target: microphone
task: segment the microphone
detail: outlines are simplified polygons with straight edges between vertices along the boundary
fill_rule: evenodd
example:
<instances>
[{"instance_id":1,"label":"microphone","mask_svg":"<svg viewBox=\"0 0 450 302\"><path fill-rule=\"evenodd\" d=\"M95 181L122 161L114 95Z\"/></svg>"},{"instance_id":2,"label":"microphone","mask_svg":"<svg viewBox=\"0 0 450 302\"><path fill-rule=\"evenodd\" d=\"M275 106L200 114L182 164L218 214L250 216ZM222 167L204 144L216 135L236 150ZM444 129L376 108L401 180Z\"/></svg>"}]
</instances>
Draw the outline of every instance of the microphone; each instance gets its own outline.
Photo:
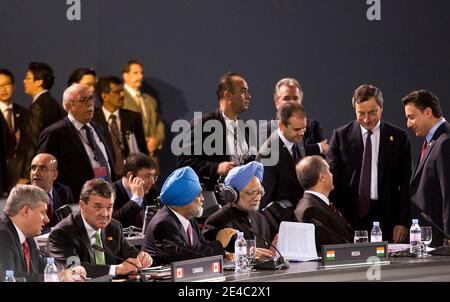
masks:
<instances>
[{"instance_id":1,"label":"microphone","mask_svg":"<svg viewBox=\"0 0 450 302\"><path fill-rule=\"evenodd\" d=\"M174 248L175 250L174 249L175 254L181 254L181 251L179 250L182 250L196 256L196 258L210 257L208 256L210 256L195 250L191 248L187 247L185 242L183 242L180 244L177 243L168 239L162 239L163 243L169 246Z\"/></svg>"},{"instance_id":2,"label":"microphone","mask_svg":"<svg viewBox=\"0 0 450 302\"><path fill-rule=\"evenodd\" d=\"M310 221L315 225L323 229L329 233L330 234L340 239L346 243L350 243L347 239L340 235L335 232L324 225L318 220L314 218L311 218Z\"/></svg>"},{"instance_id":3,"label":"microphone","mask_svg":"<svg viewBox=\"0 0 450 302\"><path fill-rule=\"evenodd\" d=\"M92 244L92 248L98 251L103 252L108 255L123 262L126 262L134 266L139 274L143 283L148 281L146 276L144 272L135 264L134 263L116 255L109 250L109 249L101 247L95 244Z\"/></svg>"},{"instance_id":4,"label":"microphone","mask_svg":"<svg viewBox=\"0 0 450 302\"><path fill-rule=\"evenodd\" d=\"M279 257L273 257L269 259L259 262L254 265L254 268L259 269L270 269L272 270L289 268L289 263L284 258L276 247L263 236L260 234L256 232L250 227L246 225L243 226L248 230L254 235L262 239L267 246L268 247L273 247L279 255Z\"/></svg>"},{"instance_id":5,"label":"microphone","mask_svg":"<svg viewBox=\"0 0 450 302\"><path fill-rule=\"evenodd\" d=\"M450 237L445 233L443 229L439 227L436 223L434 223L430 216L426 214L423 212L421 212L420 215L436 229L442 234L444 239L449 240L450 240ZM429 252L429 254L439 256L450 256L450 246L442 246L438 247L434 250Z\"/></svg>"}]
</instances>

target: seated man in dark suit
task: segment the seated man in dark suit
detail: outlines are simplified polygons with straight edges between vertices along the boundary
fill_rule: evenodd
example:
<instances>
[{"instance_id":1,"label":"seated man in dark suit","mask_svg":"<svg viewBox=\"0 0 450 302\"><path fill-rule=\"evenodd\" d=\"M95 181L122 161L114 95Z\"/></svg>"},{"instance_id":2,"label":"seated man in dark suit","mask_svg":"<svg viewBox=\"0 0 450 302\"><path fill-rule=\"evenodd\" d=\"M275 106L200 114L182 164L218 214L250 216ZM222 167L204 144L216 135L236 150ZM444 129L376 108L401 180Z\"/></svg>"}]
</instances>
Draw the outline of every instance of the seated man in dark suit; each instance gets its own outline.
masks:
<instances>
[{"instance_id":1,"label":"seated man in dark suit","mask_svg":"<svg viewBox=\"0 0 450 302\"><path fill-rule=\"evenodd\" d=\"M58 163L56 159L53 155L46 153L40 153L33 158L30 168L30 180L32 184L41 188L46 192L50 198L50 202L47 209L47 216L50 221L46 226L44 232L47 232L59 222L57 215L55 214L56 210L65 205L74 203L72 192L69 187L61 183L55 181L58 176Z\"/></svg>"},{"instance_id":2,"label":"seated man in dark suit","mask_svg":"<svg viewBox=\"0 0 450 302\"><path fill-rule=\"evenodd\" d=\"M296 169L297 175L300 182L305 189L303 197L298 204L295 213L296 217L300 222L311 223L315 224L315 238L317 251L321 252L321 246L325 244L336 244L353 242L353 231L348 223L333 206L328 199L329 194L333 189L333 175L331 174L329 166L325 160L319 156L310 156L304 158L297 164ZM318 221L324 226L319 226L313 219Z\"/></svg>"},{"instance_id":3,"label":"seated man in dark suit","mask_svg":"<svg viewBox=\"0 0 450 302\"><path fill-rule=\"evenodd\" d=\"M152 263L152 258L145 252L140 252L124 238L120 223L111 218L114 204L114 192L110 184L102 179L96 178L86 182L82 189L80 197L80 210L67 217L53 228L49 236L47 245L50 255L60 262L65 263L68 257L77 256L85 268L89 277L96 277L106 275L126 275L136 271L141 268L149 267ZM94 250L93 245L103 248L105 252ZM129 262L121 262L116 256L127 260Z\"/></svg>"},{"instance_id":4,"label":"seated man in dark suit","mask_svg":"<svg viewBox=\"0 0 450 302\"><path fill-rule=\"evenodd\" d=\"M135 226L142 227L143 223L143 216L145 212L146 206L156 205L155 200L159 195L159 189L154 186L155 182L157 178L155 165L151 160L148 155L141 153L132 153L126 160L124 168L124 176L119 180L112 184L116 194L116 198L114 204L113 218L121 222L123 227Z\"/></svg>"},{"instance_id":5,"label":"seated man in dark suit","mask_svg":"<svg viewBox=\"0 0 450 302\"><path fill-rule=\"evenodd\" d=\"M228 174L225 180L225 186L221 193L228 203L208 218L205 223L203 230L206 239L210 240L214 240L218 232L225 227L236 229L244 233L244 239L256 239L257 246L256 257L270 258L275 255L270 249L267 241L272 240L267 220L262 214L258 212L261 198L264 194L264 189L261 184L263 177L263 173L264 169L261 163L253 161L245 165L233 168ZM226 249L230 252L234 252L234 240L231 240Z\"/></svg>"},{"instance_id":6,"label":"seated man in dark suit","mask_svg":"<svg viewBox=\"0 0 450 302\"><path fill-rule=\"evenodd\" d=\"M0 275L6 270L13 270L16 277L24 277L28 281L43 281L42 275L47 262L41 257L41 252L38 251L34 237L40 235L45 224L49 221L46 215L47 207L49 200L47 193L39 187L28 185L18 185L11 190L4 209L5 216L0 221ZM59 280L64 281L72 281L82 279L86 276L86 272L83 267L78 266L68 270L63 270L58 273Z\"/></svg>"},{"instance_id":7,"label":"seated man in dark suit","mask_svg":"<svg viewBox=\"0 0 450 302\"><path fill-rule=\"evenodd\" d=\"M188 167L184 167L176 170L166 179L161 191L161 201L165 206L160 209L151 220L146 232L143 244L142 249L149 252L157 265L166 264L177 261L216 255L225 255L225 248L228 244L231 237L238 231L228 228L219 231L214 241L207 241L201 233L194 218L202 216L203 210L202 205L203 199L199 179L192 168Z\"/></svg>"}]
</instances>

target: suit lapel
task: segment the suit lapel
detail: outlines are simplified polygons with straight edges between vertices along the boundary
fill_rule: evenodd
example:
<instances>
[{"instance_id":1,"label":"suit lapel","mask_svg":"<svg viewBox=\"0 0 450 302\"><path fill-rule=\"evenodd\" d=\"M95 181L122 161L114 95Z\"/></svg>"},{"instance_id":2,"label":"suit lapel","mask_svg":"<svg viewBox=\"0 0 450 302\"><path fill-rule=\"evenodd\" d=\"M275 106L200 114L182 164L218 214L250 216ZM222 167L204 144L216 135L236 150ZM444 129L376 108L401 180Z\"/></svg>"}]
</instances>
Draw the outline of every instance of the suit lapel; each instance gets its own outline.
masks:
<instances>
[{"instance_id":1,"label":"suit lapel","mask_svg":"<svg viewBox=\"0 0 450 302\"><path fill-rule=\"evenodd\" d=\"M79 230L79 234L81 234L82 240L81 244L83 244L88 252L90 260L89 262L92 263L96 263L94 254L90 239L88 236L87 231L84 225L80 211L78 211L74 216L76 226Z\"/></svg>"},{"instance_id":2,"label":"suit lapel","mask_svg":"<svg viewBox=\"0 0 450 302\"><path fill-rule=\"evenodd\" d=\"M430 153L434 147L436 142L437 141L433 139L428 143L425 155L423 157L419 162L413 174L413 176L411 179L411 183L420 173L420 172L423 168L428 157L429 157Z\"/></svg>"},{"instance_id":3,"label":"suit lapel","mask_svg":"<svg viewBox=\"0 0 450 302\"><path fill-rule=\"evenodd\" d=\"M122 140L123 148L123 152L124 156L128 155L129 153L129 148L127 138L127 132L132 133L131 129L132 129L131 125L131 121L129 116L124 110L120 109L119 108L120 124L120 129Z\"/></svg>"},{"instance_id":4,"label":"suit lapel","mask_svg":"<svg viewBox=\"0 0 450 302\"><path fill-rule=\"evenodd\" d=\"M394 137L388 138L388 134L385 123L381 122L380 127L380 139L379 144L378 165L378 188L382 181L385 172L386 160L388 157L390 149L394 141ZM380 190L377 191L380 192Z\"/></svg>"},{"instance_id":5,"label":"suit lapel","mask_svg":"<svg viewBox=\"0 0 450 302\"><path fill-rule=\"evenodd\" d=\"M83 160L89 164L89 166L91 166L90 161L87 154L82 141L81 140L80 136L77 130L70 120L69 120L67 116L64 121L65 125L68 130L68 136L69 134L68 140L73 142L77 149L78 149L78 153L83 155L82 156Z\"/></svg>"}]
</instances>

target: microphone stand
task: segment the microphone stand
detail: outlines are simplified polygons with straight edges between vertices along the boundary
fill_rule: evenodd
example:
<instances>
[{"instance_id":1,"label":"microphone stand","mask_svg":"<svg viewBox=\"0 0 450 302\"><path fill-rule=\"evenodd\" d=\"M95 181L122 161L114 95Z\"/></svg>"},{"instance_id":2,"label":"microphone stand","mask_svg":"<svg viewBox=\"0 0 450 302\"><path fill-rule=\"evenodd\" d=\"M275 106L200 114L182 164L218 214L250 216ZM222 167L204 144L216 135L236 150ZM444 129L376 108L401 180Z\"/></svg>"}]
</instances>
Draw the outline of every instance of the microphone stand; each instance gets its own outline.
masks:
<instances>
[{"instance_id":1,"label":"microphone stand","mask_svg":"<svg viewBox=\"0 0 450 302\"><path fill-rule=\"evenodd\" d=\"M443 229L438 226L431 218L431 217L423 212L421 212L420 215L436 229L442 234L444 239L446 240L450 240L450 237L445 233ZM450 256L450 246L446 246L444 245L438 247L434 250L430 252L429 253L429 254L437 256Z\"/></svg>"},{"instance_id":2,"label":"microphone stand","mask_svg":"<svg viewBox=\"0 0 450 302\"><path fill-rule=\"evenodd\" d=\"M338 238L346 243L350 243L347 239L333 231L321 223L321 222L314 218L310 218L311 222L318 227L322 228L323 229L334 236Z\"/></svg>"},{"instance_id":3,"label":"microphone stand","mask_svg":"<svg viewBox=\"0 0 450 302\"><path fill-rule=\"evenodd\" d=\"M137 265L132 262L125 259L116 255L106 248L103 248L95 244L92 244L92 248L98 251L103 252L116 259L120 260L120 261L128 263L134 266L139 274L141 278L142 282L148 282L147 278L145 274Z\"/></svg>"}]
</instances>

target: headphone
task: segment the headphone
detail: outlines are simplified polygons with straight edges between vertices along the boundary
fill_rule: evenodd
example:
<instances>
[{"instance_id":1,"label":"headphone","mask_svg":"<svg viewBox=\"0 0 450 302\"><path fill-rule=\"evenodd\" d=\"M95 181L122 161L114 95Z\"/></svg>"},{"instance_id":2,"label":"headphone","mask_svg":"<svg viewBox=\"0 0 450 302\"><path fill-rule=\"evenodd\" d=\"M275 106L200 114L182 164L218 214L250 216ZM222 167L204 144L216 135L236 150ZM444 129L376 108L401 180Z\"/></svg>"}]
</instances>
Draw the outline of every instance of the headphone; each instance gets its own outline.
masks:
<instances>
[{"instance_id":1,"label":"headphone","mask_svg":"<svg viewBox=\"0 0 450 302\"><path fill-rule=\"evenodd\" d=\"M235 188L232 186L228 186L223 183L218 183L215 187L215 191L219 196L221 202L226 203L236 203L239 199L239 191Z\"/></svg>"}]
</instances>

